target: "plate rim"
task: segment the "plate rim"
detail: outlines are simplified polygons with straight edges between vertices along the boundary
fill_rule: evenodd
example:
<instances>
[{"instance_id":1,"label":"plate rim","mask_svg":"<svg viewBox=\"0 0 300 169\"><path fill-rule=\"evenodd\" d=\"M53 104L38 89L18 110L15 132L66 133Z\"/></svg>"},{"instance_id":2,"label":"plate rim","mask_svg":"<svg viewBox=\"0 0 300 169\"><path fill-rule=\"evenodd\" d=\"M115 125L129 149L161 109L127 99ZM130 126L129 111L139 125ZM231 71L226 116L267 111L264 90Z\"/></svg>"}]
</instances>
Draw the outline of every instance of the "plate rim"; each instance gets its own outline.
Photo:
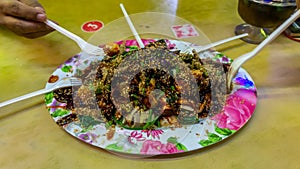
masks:
<instances>
[{"instance_id":1,"label":"plate rim","mask_svg":"<svg viewBox=\"0 0 300 169\"><path fill-rule=\"evenodd\" d=\"M184 152L187 152L197 150L212 145L230 137L235 133L238 131L247 124L247 123L251 118L254 111L255 111L257 100L256 88L253 80L249 73L244 69L242 67L239 72L240 72L248 78L253 84L253 86L249 89L242 87L239 85L235 85L234 89L230 95L236 91L241 88L245 89L250 90L254 93L255 93L255 106L253 111L251 115L239 129L231 133L230 135L222 137L222 139L211 144L209 144L205 146L200 146L193 149L189 149L186 147L184 147L188 145L179 145L183 143L177 142L177 143L173 141L174 144L177 149L176 145L177 146L183 146L183 148ZM133 150L132 151L134 152L120 150L111 148L108 148L108 146L101 146L101 143L100 145L95 142L89 142L86 140L84 140L79 137L81 135L77 135L71 132L71 131L72 130L67 128L70 127L71 123L65 126L61 126L66 132L70 134L77 139L94 146L105 150L112 151L116 153L122 153L130 155L134 155L146 157L147 156L161 155L168 154L168 155L182 153L183 151L179 151L171 153L145 154L138 153ZM56 75L63 74L67 77L72 75L74 70L69 72L65 72L61 71L61 67L62 68L64 64L72 63L72 62L80 57L80 53L73 56L69 59L57 67L57 69L53 72L52 72L51 76ZM54 121L55 123L58 118L53 118L51 115L53 112L51 114L50 108L48 108L48 113L49 111L50 115ZM125 131L129 130L132 131L142 131L140 130L134 130L117 128L117 130L121 130ZM53 84L48 82L46 84L46 88L48 88ZM222 53L212 50L207 51L210 53L214 53L214 52L222 54ZM179 40L174 40L166 39L172 42L180 41ZM189 44L193 46L195 45L188 42L182 41L180 42L183 42ZM159 141L161 140L157 140L154 136L154 141ZM205 119L207 120L211 120L211 122L215 122L211 119ZM167 146L162 143L161 143L162 146ZM45 103L47 107L49 104ZM146 136L149 133L145 133ZM200 125L201 124L196 124L196 125ZM144 134L142 133L137 133L140 134ZM191 126L195 127L195 125ZM226 57L225 54L224 57ZM130 135L127 136L130 137ZM149 39L152 40L154 39ZM159 134L158 137L160 136Z\"/></svg>"}]
</instances>

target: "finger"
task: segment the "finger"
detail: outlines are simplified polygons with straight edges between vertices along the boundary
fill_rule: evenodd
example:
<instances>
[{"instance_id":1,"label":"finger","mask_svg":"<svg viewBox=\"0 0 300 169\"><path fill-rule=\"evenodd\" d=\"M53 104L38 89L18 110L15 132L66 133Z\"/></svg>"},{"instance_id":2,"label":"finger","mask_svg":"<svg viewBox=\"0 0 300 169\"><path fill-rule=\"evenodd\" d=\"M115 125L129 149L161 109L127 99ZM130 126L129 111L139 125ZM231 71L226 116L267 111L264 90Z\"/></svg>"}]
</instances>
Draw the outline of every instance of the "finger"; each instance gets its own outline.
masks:
<instances>
[{"instance_id":1,"label":"finger","mask_svg":"<svg viewBox=\"0 0 300 169\"><path fill-rule=\"evenodd\" d=\"M40 19L45 19L46 17L44 10L42 8L32 7L18 1L6 1L5 7L3 8L3 12L7 15L13 16L15 17L22 18L27 20L38 21L45 21Z\"/></svg>"},{"instance_id":2,"label":"finger","mask_svg":"<svg viewBox=\"0 0 300 169\"><path fill-rule=\"evenodd\" d=\"M53 31L53 29L45 24L40 22L30 21L23 20L8 16L4 18L5 22L5 26L9 29L16 33L16 34L21 35L33 33L38 32L49 32Z\"/></svg>"},{"instance_id":3,"label":"finger","mask_svg":"<svg viewBox=\"0 0 300 169\"><path fill-rule=\"evenodd\" d=\"M26 37L27 38L33 39L36 38L41 37L48 34L52 32L54 30L49 30L45 31L38 32L23 34L22 36Z\"/></svg>"},{"instance_id":4,"label":"finger","mask_svg":"<svg viewBox=\"0 0 300 169\"><path fill-rule=\"evenodd\" d=\"M36 0L17 0L19 1L30 6L35 7L39 7L43 8L41 4Z\"/></svg>"}]
</instances>

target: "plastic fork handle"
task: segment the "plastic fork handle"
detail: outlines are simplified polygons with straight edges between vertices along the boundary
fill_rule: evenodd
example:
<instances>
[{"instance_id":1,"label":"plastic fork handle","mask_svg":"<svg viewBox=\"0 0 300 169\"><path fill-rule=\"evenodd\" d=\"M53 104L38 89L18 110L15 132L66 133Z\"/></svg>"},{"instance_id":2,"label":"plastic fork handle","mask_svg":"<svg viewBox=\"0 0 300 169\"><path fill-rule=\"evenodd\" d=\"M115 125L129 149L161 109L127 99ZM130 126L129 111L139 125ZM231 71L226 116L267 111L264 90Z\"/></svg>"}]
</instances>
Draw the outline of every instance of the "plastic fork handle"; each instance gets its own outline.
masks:
<instances>
[{"instance_id":1,"label":"plastic fork handle","mask_svg":"<svg viewBox=\"0 0 300 169\"><path fill-rule=\"evenodd\" d=\"M289 18L278 27L263 41L252 51L252 55L254 56L255 55L260 51L268 44L272 41L291 25L295 20L299 18L300 14L300 9L296 10Z\"/></svg>"},{"instance_id":2,"label":"plastic fork handle","mask_svg":"<svg viewBox=\"0 0 300 169\"><path fill-rule=\"evenodd\" d=\"M27 99L43 94L53 91L50 89L42 89L34 92L33 92L17 97L10 100L5 101L0 103L0 108L8 105L11 104Z\"/></svg>"},{"instance_id":3,"label":"plastic fork handle","mask_svg":"<svg viewBox=\"0 0 300 169\"><path fill-rule=\"evenodd\" d=\"M82 48L85 47L81 45L84 45L86 43L83 39L71 32L67 30L53 22L49 20L47 20L46 19L45 24L56 30L62 34L68 37L73 40Z\"/></svg>"},{"instance_id":4,"label":"plastic fork handle","mask_svg":"<svg viewBox=\"0 0 300 169\"><path fill-rule=\"evenodd\" d=\"M140 48L144 48L145 47L135 28L132 22L125 9L125 8L121 2L120 7L121 9L130 28L130 29L132 32L140 47Z\"/></svg>"},{"instance_id":5,"label":"plastic fork handle","mask_svg":"<svg viewBox=\"0 0 300 169\"><path fill-rule=\"evenodd\" d=\"M244 34L239 35L228 38L218 41L202 46L195 48L198 53L209 49L225 43L238 39L248 36L248 33L244 33Z\"/></svg>"}]
</instances>

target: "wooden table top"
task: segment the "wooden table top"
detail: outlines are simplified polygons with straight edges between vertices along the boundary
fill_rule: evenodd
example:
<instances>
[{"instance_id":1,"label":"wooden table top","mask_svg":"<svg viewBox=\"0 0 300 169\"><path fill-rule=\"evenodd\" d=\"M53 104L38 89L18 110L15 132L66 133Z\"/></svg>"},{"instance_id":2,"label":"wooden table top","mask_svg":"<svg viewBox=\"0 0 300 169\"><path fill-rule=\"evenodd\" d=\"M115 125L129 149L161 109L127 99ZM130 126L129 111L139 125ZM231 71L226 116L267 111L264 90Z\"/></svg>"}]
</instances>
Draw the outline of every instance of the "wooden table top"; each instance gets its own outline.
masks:
<instances>
[{"instance_id":1,"label":"wooden table top","mask_svg":"<svg viewBox=\"0 0 300 169\"><path fill-rule=\"evenodd\" d=\"M18 168L29 169L108 168L112 169L127 168L175 168L192 169L196 168L261 169L266 168L279 169L283 168L290 169L300 168L299 158L300 154L299 140L300 136L300 58L299 43L291 40L281 35L242 67L249 72L257 87L258 101L257 106L251 120L239 131L235 135L220 143L179 157L175 156L140 159L130 159L116 155L84 143L71 136L55 124L46 109L42 95L19 103L0 108L0 168L7 169ZM49 18L85 39L92 37L93 33L86 32L81 29L82 24L88 21L97 20L104 23L104 27L113 21L123 16L118 4L123 2L129 14L145 12L161 12L176 15L189 21L201 30L211 42L234 36L234 27L243 22L237 12L237 0L222 1L210 0L195 1L191 0L162 0L148 1L138 0L132 1L128 0L76 1L67 0L63 1L52 0L52 1L41 0ZM37 39L27 39L20 37L0 27L0 102L43 88L52 72L62 63L81 51L74 42L56 32ZM244 53L253 49L256 45L246 43L241 40L237 40L220 46L215 49L234 59Z\"/></svg>"}]
</instances>

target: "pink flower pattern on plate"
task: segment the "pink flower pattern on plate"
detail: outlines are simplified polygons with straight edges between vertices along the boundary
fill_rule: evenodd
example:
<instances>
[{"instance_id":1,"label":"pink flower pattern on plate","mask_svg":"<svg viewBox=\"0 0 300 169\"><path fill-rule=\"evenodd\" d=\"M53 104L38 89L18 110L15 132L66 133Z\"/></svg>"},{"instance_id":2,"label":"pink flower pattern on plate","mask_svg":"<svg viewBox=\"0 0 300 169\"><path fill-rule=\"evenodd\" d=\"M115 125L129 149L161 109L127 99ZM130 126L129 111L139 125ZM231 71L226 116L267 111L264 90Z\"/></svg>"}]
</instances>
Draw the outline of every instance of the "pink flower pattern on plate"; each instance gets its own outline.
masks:
<instances>
[{"instance_id":1,"label":"pink flower pattern on plate","mask_svg":"<svg viewBox=\"0 0 300 169\"><path fill-rule=\"evenodd\" d=\"M147 134L147 137L151 137L150 136L154 139L156 138L160 139L160 135L164 133L164 131L160 129L155 129L157 130L142 130L142 132Z\"/></svg>"},{"instance_id":2,"label":"pink flower pattern on plate","mask_svg":"<svg viewBox=\"0 0 300 169\"><path fill-rule=\"evenodd\" d=\"M125 46L139 46L137 41L135 40L126 40L125 42ZM143 44L146 45L147 45L151 42L152 42L156 41L152 39L141 39ZM115 42L120 45L124 43L123 39L122 41L121 41Z\"/></svg>"},{"instance_id":3,"label":"pink flower pattern on plate","mask_svg":"<svg viewBox=\"0 0 300 169\"><path fill-rule=\"evenodd\" d=\"M130 133L130 136L128 136L128 142L132 144L135 144L139 141L144 141L145 139L142 134L137 132L138 131L134 131Z\"/></svg>"},{"instance_id":4,"label":"pink flower pattern on plate","mask_svg":"<svg viewBox=\"0 0 300 169\"><path fill-rule=\"evenodd\" d=\"M139 46L137 41L135 40L129 40L125 41L125 46ZM167 45L168 49L174 49L176 46L177 45L168 40L165 40L165 41ZM146 45L150 44L151 42L155 42L155 40L153 39L141 39L143 44ZM120 45L124 43L124 41L120 41L116 42L116 44Z\"/></svg>"},{"instance_id":5,"label":"pink flower pattern on plate","mask_svg":"<svg viewBox=\"0 0 300 169\"><path fill-rule=\"evenodd\" d=\"M134 154L149 154L153 155L158 154L173 154L200 149L200 148L205 147L200 144L198 139L191 138L182 140L182 142L177 142L176 134L183 131L175 129L174 137L170 137L170 133L166 130L141 130L135 131L123 129L120 129L120 133L115 134L114 138L110 140L102 136L106 129L104 125L100 125L97 123L86 131L82 128L82 124L77 122L63 125L63 129L83 141L98 147L119 152ZM207 131L215 127L215 131L211 131L210 135L204 135L204 141L208 140L214 143L218 142L229 136L233 133L233 130L237 131L249 120L256 106L256 89L253 83L248 83L251 79L247 81L248 75L243 72L235 79L234 83L237 84L237 90L229 95L225 106L222 112L212 117L212 123L210 123L206 126ZM57 69L52 75L59 76L60 78L73 75L74 71L78 70L82 66L89 65L89 63L78 61L82 59L80 53L59 66ZM59 120L62 116L60 110L66 110L66 103L57 103L53 96L48 94L46 105L51 116L55 121ZM230 63L232 60L226 58L226 56L217 52L209 51L215 56L215 60L224 63ZM130 40L128 41L121 41L117 43L126 43L127 49L128 51L138 49L138 43L134 40ZM180 42L172 40L165 40L169 49L181 49ZM143 43L146 45L155 40L147 39L143 39ZM190 130L193 135L198 134L198 131ZM53 116L55 112L60 116ZM225 134L220 134L220 132L225 132ZM185 147L185 145L189 145L189 147ZM207 56L214 57L209 55Z\"/></svg>"},{"instance_id":6,"label":"pink flower pattern on plate","mask_svg":"<svg viewBox=\"0 0 300 169\"><path fill-rule=\"evenodd\" d=\"M82 133L77 137L84 141L88 143L92 143L96 140L97 136L96 134L92 133L88 133L90 132L86 133Z\"/></svg>"},{"instance_id":7,"label":"pink flower pattern on plate","mask_svg":"<svg viewBox=\"0 0 300 169\"><path fill-rule=\"evenodd\" d=\"M256 95L255 91L252 91L248 89L239 89L227 98L226 103L226 104L223 109L222 112L213 117L212 119L216 121L217 126L220 128L226 128L232 130L237 130L241 128L250 118L256 106Z\"/></svg>"},{"instance_id":8,"label":"pink flower pattern on plate","mask_svg":"<svg viewBox=\"0 0 300 169\"><path fill-rule=\"evenodd\" d=\"M140 153L145 154L172 154L182 152L184 152L184 150L178 150L176 146L174 144L170 143L168 143L164 144L159 141L151 140L147 140L143 143L142 148L140 151Z\"/></svg>"}]
</instances>

